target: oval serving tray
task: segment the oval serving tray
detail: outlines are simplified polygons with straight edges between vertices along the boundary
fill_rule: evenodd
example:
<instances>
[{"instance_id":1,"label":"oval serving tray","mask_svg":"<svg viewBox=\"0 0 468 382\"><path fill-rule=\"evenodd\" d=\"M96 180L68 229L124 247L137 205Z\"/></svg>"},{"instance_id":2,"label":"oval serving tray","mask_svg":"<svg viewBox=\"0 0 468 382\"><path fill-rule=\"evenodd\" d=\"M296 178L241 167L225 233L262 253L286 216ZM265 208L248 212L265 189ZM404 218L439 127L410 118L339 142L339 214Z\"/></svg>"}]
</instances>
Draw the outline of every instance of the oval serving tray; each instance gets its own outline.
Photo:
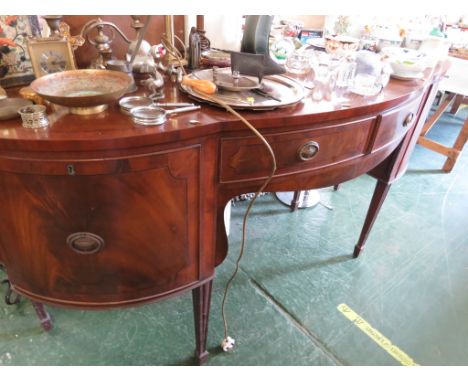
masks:
<instances>
[{"instance_id":1,"label":"oval serving tray","mask_svg":"<svg viewBox=\"0 0 468 382\"><path fill-rule=\"evenodd\" d=\"M220 89L214 95L235 109L246 110L271 110L292 105L302 100L304 96L304 90L302 85L296 81L284 75L265 76L262 81L260 89L281 101L270 99L256 92L255 89L239 91L231 91ZM191 86L180 84L181 89L191 97L199 101L206 102L219 107L218 103L212 101L209 96L195 90ZM212 69L207 69L194 72L189 74L189 78L207 80L213 81Z\"/></svg>"}]
</instances>

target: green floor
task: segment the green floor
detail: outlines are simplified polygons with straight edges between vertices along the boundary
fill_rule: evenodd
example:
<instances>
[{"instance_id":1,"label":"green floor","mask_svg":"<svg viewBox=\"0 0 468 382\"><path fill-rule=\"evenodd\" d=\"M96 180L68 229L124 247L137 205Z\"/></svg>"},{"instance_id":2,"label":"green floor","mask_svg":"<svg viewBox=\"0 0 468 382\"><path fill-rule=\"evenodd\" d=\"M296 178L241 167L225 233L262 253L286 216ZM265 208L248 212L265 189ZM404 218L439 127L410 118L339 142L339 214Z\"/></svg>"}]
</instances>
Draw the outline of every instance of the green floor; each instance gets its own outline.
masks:
<instances>
[{"instance_id":1,"label":"green floor","mask_svg":"<svg viewBox=\"0 0 468 382\"><path fill-rule=\"evenodd\" d=\"M346 304L417 363L423 365L468 365L468 149L462 154L452 174L439 173L444 157L417 146L406 175L392 187L361 258L353 261L351 254L362 225L375 182L371 177L364 176L344 184L336 193L331 188L321 190L321 199L335 209L330 210L322 206L291 213L271 195L261 197L249 220L248 242L240 273L229 295L227 311L231 336L237 339L236 349L227 354L219 351L218 345L223 336L220 304L225 283L233 270L239 244L241 220L247 202L240 202L233 208L229 258L217 269L210 321L208 344L211 355L207 365L398 365L400 363L337 310L337 305ZM191 365L194 345L191 293L180 297L136 308L97 312L49 308L56 327L48 334L41 330L30 302L24 300L17 306L7 306L0 300L0 365ZM444 129L436 128L429 135L443 142L453 142L466 114L466 109L456 116L444 115Z\"/></svg>"}]
</instances>

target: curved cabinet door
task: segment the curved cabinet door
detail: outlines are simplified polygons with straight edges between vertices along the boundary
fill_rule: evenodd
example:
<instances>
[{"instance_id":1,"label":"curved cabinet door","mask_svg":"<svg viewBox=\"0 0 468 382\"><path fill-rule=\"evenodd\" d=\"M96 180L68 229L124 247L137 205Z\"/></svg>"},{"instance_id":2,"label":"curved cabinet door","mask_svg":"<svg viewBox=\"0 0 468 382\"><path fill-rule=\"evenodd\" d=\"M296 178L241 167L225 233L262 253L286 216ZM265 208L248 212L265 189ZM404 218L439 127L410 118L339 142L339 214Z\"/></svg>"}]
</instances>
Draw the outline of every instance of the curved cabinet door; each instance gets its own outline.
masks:
<instances>
[{"instance_id":1,"label":"curved cabinet door","mask_svg":"<svg viewBox=\"0 0 468 382\"><path fill-rule=\"evenodd\" d=\"M32 298L56 304L91 307L105 305L124 305L152 300L196 283L199 279L199 262L200 146L194 146L183 149L125 158L79 161L49 161L34 167L33 173L26 174L24 166L16 164L13 172L0 172L0 248L11 281L17 291Z\"/></svg>"}]
</instances>

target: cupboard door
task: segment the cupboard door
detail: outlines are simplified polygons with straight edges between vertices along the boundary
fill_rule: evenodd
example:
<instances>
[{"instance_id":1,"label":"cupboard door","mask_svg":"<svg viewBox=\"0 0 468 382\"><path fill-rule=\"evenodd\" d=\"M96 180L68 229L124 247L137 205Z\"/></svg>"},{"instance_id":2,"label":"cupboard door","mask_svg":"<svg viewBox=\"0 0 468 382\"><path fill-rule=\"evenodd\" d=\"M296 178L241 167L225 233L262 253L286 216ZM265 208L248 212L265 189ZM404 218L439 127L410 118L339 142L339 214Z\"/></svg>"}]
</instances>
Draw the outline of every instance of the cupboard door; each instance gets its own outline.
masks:
<instances>
[{"instance_id":1,"label":"cupboard door","mask_svg":"<svg viewBox=\"0 0 468 382\"><path fill-rule=\"evenodd\" d=\"M54 163L68 167L68 175L48 175L36 169L34 174L0 172L0 201L2 208L0 223L0 246L10 279L19 292L45 301L79 306L122 305L154 299L197 282L199 278L199 259L200 149L198 145L185 149L125 158ZM47 163L44 168L55 167Z\"/></svg>"}]
</instances>

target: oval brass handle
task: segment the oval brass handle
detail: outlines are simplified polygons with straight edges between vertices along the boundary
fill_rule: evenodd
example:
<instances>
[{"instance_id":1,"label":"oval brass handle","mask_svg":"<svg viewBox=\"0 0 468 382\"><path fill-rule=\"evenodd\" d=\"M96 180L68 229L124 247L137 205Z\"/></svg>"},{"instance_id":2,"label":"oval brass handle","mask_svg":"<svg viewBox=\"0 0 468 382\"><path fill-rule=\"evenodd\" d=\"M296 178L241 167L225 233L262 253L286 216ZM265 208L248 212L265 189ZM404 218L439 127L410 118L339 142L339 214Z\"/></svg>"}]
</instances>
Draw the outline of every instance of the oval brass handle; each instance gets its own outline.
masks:
<instances>
[{"instance_id":1,"label":"oval brass handle","mask_svg":"<svg viewBox=\"0 0 468 382\"><path fill-rule=\"evenodd\" d=\"M311 160L312 158L316 156L319 150L319 145L317 142L313 141L309 141L302 145L298 150L298 155L300 160L305 161Z\"/></svg>"},{"instance_id":2,"label":"oval brass handle","mask_svg":"<svg viewBox=\"0 0 468 382\"><path fill-rule=\"evenodd\" d=\"M406 117L403 122L403 126L405 126L405 127L409 125L412 121L414 117L414 113L410 112Z\"/></svg>"},{"instance_id":3,"label":"oval brass handle","mask_svg":"<svg viewBox=\"0 0 468 382\"><path fill-rule=\"evenodd\" d=\"M81 254L94 254L98 252L103 248L105 243L103 238L95 234L87 232L77 232L68 236L66 241L68 246L76 253Z\"/></svg>"}]
</instances>

